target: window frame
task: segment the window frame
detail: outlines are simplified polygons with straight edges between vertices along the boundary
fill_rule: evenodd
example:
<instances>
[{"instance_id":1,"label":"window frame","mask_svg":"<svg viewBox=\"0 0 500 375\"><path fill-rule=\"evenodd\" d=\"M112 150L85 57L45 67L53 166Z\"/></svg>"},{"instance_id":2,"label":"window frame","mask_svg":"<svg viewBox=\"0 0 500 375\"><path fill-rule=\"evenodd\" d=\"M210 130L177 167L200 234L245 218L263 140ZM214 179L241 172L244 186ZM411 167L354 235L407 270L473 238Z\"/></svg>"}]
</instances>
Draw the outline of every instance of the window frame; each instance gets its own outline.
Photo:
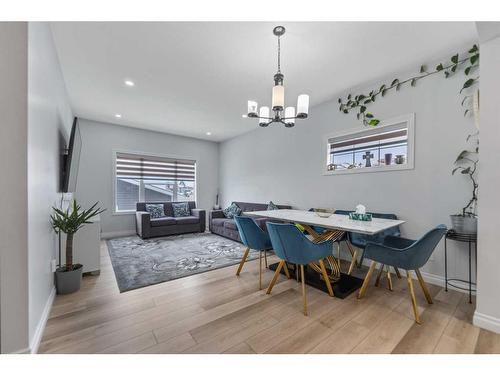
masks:
<instances>
[{"instance_id":1,"label":"window frame","mask_svg":"<svg viewBox=\"0 0 500 375\"><path fill-rule=\"evenodd\" d=\"M117 196L117 178L116 174L117 154L122 153L127 154L131 154L139 156L164 158L169 159L177 159L190 160L194 161L194 174L195 178L194 189L194 201L197 207L199 202L197 201L198 195L198 173L197 175L198 162L196 158L188 156L163 154L154 153L124 149L112 149L112 204L113 206L112 215L128 215L135 214L136 210L117 210L116 200ZM141 201L141 187L139 187L139 201ZM141 185L145 185L144 184L141 180Z\"/></svg>"},{"instance_id":2,"label":"window frame","mask_svg":"<svg viewBox=\"0 0 500 375\"><path fill-rule=\"evenodd\" d=\"M407 114L382 121L378 126L371 128L366 128L358 130L346 130L328 134L322 140L322 149L326 148L326 156L322 161L322 174L326 176L350 174L384 172L406 170L414 169L415 160L415 114L413 113ZM329 161L330 153L330 145L329 140L332 138L339 137L352 136L354 138L371 135L379 131L385 127L393 126L402 123L406 123L407 127L407 162L404 164L396 164L377 166L366 168L342 169L330 171L326 169Z\"/></svg>"}]
</instances>

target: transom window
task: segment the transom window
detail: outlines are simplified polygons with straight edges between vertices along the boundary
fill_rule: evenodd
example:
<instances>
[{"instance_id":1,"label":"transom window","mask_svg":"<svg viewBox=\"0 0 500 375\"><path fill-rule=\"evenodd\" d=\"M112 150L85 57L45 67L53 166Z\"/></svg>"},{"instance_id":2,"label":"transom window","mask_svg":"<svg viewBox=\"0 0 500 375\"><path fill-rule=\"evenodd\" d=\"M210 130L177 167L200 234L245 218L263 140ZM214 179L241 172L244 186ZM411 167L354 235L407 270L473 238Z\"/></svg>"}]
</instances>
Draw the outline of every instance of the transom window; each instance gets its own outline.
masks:
<instances>
[{"instance_id":1,"label":"transom window","mask_svg":"<svg viewBox=\"0 0 500 375\"><path fill-rule=\"evenodd\" d=\"M137 202L182 201L196 201L196 161L192 160L170 158L117 152L115 158L115 212L126 212L135 211Z\"/></svg>"},{"instance_id":2,"label":"transom window","mask_svg":"<svg viewBox=\"0 0 500 375\"><path fill-rule=\"evenodd\" d=\"M326 174L366 172L371 172L385 170L392 170L413 168L413 114L391 121L387 121L385 125L354 132L327 137L327 149Z\"/></svg>"}]
</instances>

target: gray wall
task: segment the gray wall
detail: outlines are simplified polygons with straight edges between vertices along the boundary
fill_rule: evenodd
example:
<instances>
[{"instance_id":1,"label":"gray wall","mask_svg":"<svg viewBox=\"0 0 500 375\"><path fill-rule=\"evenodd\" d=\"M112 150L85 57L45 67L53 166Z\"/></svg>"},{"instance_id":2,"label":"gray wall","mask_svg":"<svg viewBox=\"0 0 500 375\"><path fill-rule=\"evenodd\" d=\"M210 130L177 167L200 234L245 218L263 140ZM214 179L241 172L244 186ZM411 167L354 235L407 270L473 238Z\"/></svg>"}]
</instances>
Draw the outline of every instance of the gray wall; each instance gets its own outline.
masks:
<instances>
[{"instance_id":1,"label":"gray wall","mask_svg":"<svg viewBox=\"0 0 500 375\"><path fill-rule=\"evenodd\" d=\"M27 350L29 344L28 332L28 246L26 233L28 208L27 201L27 153L28 107L27 95L28 79L27 71L28 55L28 23L2 23L0 25L0 109L1 116L0 133L0 168L3 176L0 181L0 206L2 210L0 230L0 339L1 353Z\"/></svg>"},{"instance_id":2,"label":"gray wall","mask_svg":"<svg viewBox=\"0 0 500 375\"><path fill-rule=\"evenodd\" d=\"M32 349L37 346L43 329L44 319L51 302L50 297L54 287L53 275L49 262L56 258L57 238L50 225L49 218L52 206L60 205L60 158L69 137L69 133L72 122L72 115L61 70L48 23L35 23L29 22L28 88L28 249L29 277L29 336Z\"/></svg>"},{"instance_id":3,"label":"gray wall","mask_svg":"<svg viewBox=\"0 0 500 375\"><path fill-rule=\"evenodd\" d=\"M498 91L500 84L500 23L494 23L480 22L478 26L479 35L482 40L480 47L481 51L481 60L480 64L481 74L480 88L481 92L480 127L481 131L480 142L480 161L481 173L479 177L480 193L479 205L478 256L478 284L477 307L473 322L480 326L500 333L500 303L499 296L500 274L500 247L498 239L500 203L500 176L498 164L500 157L500 114L499 110L500 102ZM496 38L488 38L492 33L496 34Z\"/></svg>"},{"instance_id":4,"label":"gray wall","mask_svg":"<svg viewBox=\"0 0 500 375\"><path fill-rule=\"evenodd\" d=\"M439 223L449 224L449 214L457 213L469 198L470 188L466 179L461 176L451 176L452 165L458 153L464 148L466 136L475 131L472 118L464 118L460 105L461 99L458 93L464 80L461 76L445 80L443 76L434 76L421 81L415 88L406 87L397 93L390 93L368 108L383 120L410 113L415 113L415 168L411 170L328 176L321 175L325 160L324 136L330 133L350 129L355 130L363 127L352 114L346 115L338 111L337 95L331 101L311 108L309 120L299 121L292 130L276 124L262 130L255 122L256 130L222 143L220 147L220 185L222 200L225 205L234 200L290 204L297 208L328 207L339 209L352 209L359 203L365 204L369 211L395 213L408 222L402 226L403 235L415 238ZM444 274L444 260L442 244L424 269L437 277L437 283ZM452 247L450 270L456 270L459 276L464 276L466 268L465 247ZM373 84L363 84L362 89L366 92L398 77L408 77L413 71L394 75Z\"/></svg>"},{"instance_id":5,"label":"gray wall","mask_svg":"<svg viewBox=\"0 0 500 375\"><path fill-rule=\"evenodd\" d=\"M218 144L213 142L137 129L105 123L96 122L82 119L80 122L82 135L82 151L76 193L76 197L83 205L87 206L97 201L107 210L101 216L102 231L105 236L125 234L135 230L135 214L113 214L113 150L118 150L149 153L193 159L197 160L197 206L209 210L214 205L218 182Z\"/></svg>"}]
</instances>

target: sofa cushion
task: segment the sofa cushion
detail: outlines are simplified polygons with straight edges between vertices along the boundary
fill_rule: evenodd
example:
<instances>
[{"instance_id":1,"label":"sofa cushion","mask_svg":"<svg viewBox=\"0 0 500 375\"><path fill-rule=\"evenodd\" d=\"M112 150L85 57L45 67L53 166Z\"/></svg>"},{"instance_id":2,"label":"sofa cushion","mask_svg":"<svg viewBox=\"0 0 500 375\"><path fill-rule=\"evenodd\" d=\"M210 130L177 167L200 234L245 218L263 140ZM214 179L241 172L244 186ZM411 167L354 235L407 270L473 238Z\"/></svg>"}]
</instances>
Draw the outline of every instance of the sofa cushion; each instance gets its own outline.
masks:
<instances>
[{"instance_id":1,"label":"sofa cushion","mask_svg":"<svg viewBox=\"0 0 500 375\"><path fill-rule=\"evenodd\" d=\"M226 218L233 219L235 215L236 216L239 216L242 212L241 208L236 204L233 201L230 206L223 210L223 212L226 217Z\"/></svg>"},{"instance_id":2,"label":"sofa cushion","mask_svg":"<svg viewBox=\"0 0 500 375\"><path fill-rule=\"evenodd\" d=\"M150 213L151 218L154 219L164 217L166 216L164 210L164 205L162 204L145 204L145 208L148 213Z\"/></svg>"},{"instance_id":3,"label":"sofa cushion","mask_svg":"<svg viewBox=\"0 0 500 375\"><path fill-rule=\"evenodd\" d=\"M231 219L229 219L225 221L223 225L224 225L225 228L233 230L237 230L237 227L235 221Z\"/></svg>"},{"instance_id":4,"label":"sofa cushion","mask_svg":"<svg viewBox=\"0 0 500 375\"><path fill-rule=\"evenodd\" d=\"M178 203L172 203L173 215L173 216L177 218L180 217L187 217L191 215L190 208L188 204L188 202L180 202Z\"/></svg>"},{"instance_id":5,"label":"sofa cushion","mask_svg":"<svg viewBox=\"0 0 500 375\"><path fill-rule=\"evenodd\" d=\"M214 220L213 218L211 222L212 226L218 226L222 227L226 221L232 220L233 219L221 218L215 218Z\"/></svg>"},{"instance_id":6,"label":"sofa cushion","mask_svg":"<svg viewBox=\"0 0 500 375\"><path fill-rule=\"evenodd\" d=\"M199 217L193 216L185 216L183 217L175 217L176 224L182 225L185 224L198 224L200 220Z\"/></svg>"},{"instance_id":7,"label":"sofa cushion","mask_svg":"<svg viewBox=\"0 0 500 375\"><path fill-rule=\"evenodd\" d=\"M177 223L176 222L175 218L171 217L160 217L162 218L157 218L153 219L152 217L150 220L152 228L153 227L157 227L170 225L174 225Z\"/></svg>"}]
</instances>

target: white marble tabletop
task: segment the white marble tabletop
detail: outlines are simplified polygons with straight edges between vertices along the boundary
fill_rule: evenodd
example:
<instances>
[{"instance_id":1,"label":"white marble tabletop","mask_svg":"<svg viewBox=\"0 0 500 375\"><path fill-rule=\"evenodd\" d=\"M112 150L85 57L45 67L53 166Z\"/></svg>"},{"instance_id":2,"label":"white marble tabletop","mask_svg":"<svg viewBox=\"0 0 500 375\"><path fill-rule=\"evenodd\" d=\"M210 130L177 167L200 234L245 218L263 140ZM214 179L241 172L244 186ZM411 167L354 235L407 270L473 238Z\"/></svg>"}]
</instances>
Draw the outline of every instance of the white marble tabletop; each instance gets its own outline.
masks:
<instances>
[{"instance_id":1,"label":"white marble tabletop","mask_svg":"<svg viewBox=\"0 0 500 375\"><path fill-rule=\"evenodd\" d=\"M351 220L348 215L334 214L327 218L321 218L314 212L301 210L287 209L280 209L276 210L256 211L244 212L244 215L250 216L263 217L280 220L287 222L318 226L330 229L340 230L348 232L353 232L370 235L373 235L385 230L405 223L405 221L397 220L373 218L372 221L363 221Z\"/></svg>"}]
</instances>

